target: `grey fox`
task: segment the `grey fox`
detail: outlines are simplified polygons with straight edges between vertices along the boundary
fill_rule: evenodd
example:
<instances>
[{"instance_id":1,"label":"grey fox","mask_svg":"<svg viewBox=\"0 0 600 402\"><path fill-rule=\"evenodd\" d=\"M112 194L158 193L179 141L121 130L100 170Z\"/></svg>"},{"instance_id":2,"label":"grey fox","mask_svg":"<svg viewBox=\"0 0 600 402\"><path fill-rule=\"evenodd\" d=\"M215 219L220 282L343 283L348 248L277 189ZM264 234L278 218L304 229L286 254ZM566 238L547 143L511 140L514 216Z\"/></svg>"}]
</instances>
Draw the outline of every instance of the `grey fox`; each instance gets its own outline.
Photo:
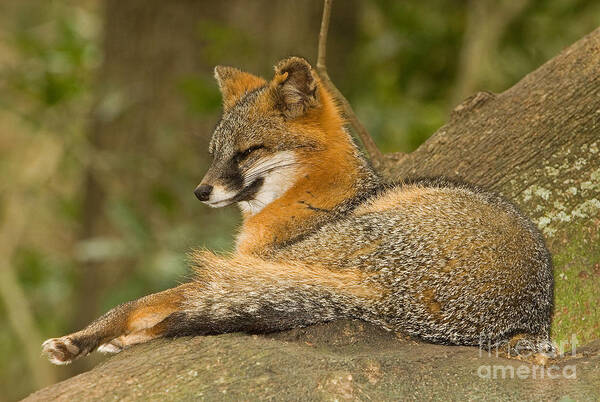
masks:
<instances>
[{"instance_id":1,"label":"grey fox","mask_svg":"<svg viewBox=\"0 0 600 402\"><path fill-rule=\"evenodd\" d=\"M346 130L336 104L306 60L294 56L278 62L271 82L230 67L216 67L215 75L223 96L223 115L213 134L209 149L214 161L194 194L212 208L238 203L244 220L232 255L217 255L208 251L193 251L191 258L196 277L192 282L115 307L79 332L45 341L42 349L53 363L65 364L96 349L111 352L159 337L217 334L229 332L267 333L339 319L357 319L436 343L461 345L496 344L517 337L531 340L535 346L548 341L553 300L553 277L550 255L537 228L515 206L498 195L478 187L441 178L407 180L394 184L384 183L359 152Z\"/></svg>"}]
</instances>

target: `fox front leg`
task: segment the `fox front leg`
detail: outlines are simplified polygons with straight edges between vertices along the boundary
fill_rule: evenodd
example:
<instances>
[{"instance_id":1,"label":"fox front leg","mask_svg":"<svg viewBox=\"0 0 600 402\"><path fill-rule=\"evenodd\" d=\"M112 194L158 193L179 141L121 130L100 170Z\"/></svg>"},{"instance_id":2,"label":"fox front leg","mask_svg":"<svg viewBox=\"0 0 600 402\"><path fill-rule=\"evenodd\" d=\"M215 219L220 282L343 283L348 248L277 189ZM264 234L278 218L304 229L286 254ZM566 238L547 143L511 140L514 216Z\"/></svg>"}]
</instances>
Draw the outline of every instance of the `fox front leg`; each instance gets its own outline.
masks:
<instances>
[{"instance_id":1,"label":"fox front leg","mask_svg":"<svg viewBox=\"0 0 600 402\"><path fill-rule=\"evenodd\" d=\"M59 338L48 339L42 345L42 351L53 364L68 364L78 358L86 355L97 349L103 352L118 352L125 347L160 337L164 335L164 328L158 324L171 314L180 311L184 297L184 293L191 284L185 284L178 287L144 297L137 300L121 304L94 321L82 330Z\"/></svg>"}]
</instances>

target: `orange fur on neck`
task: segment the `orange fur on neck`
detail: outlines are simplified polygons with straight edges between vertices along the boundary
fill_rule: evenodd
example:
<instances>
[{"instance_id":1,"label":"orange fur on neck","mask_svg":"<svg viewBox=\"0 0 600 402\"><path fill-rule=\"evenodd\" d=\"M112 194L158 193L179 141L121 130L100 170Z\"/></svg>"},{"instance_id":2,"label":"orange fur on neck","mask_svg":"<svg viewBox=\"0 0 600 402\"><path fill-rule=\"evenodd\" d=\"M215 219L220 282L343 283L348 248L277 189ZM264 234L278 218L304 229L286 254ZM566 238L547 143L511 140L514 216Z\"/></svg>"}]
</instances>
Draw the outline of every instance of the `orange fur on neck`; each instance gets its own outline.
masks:
<instances>
[{"instance_id":1,"label":"orange fur on neck","mask_svg":"<svg viewBox=\"0 0 600 402\"><path fill-rule=\"evenodd\" d=\"M359 162L356 157L355 150L350 138L343 128L344 122L330 95L319 86L320 107L304 116L289 123L291 131L300 132L310 138L317 144L316 149L300 149L296 151L296 157L301 166L294 185L279 198L268 205L255 215L246 215L238 239L237 252L245 254L257 253L271 244L282 243L300 235L317 215L325 214L344 201L353 197L356 193L356 181L359 176Z\"/></svg>"}]
</instances>

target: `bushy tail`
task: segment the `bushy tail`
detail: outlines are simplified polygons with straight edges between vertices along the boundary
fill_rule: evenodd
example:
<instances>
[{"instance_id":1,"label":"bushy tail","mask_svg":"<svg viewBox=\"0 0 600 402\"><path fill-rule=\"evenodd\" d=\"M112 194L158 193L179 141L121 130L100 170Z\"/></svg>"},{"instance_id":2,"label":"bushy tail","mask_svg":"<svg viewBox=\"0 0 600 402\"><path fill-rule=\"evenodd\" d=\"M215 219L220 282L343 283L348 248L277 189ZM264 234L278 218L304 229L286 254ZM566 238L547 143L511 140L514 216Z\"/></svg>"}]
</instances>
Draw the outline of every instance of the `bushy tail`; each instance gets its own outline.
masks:
<instances>
[{"instance_id":1,"label":"bushy tail","mask_svg":"<svg viewBox=\"0 0 600 402\"><path fill-rule=\"evenodd\" d=\"M169 319L173 322L166 336L197 334L212 334L236 331L255 333L266 333L315 324L343 318L362 318L372 302L381 296L381 291L370 281L367 273L356 270L333 271L323 267L290 261L285 263L270 262L251 256L237 256L231 259L220 257L208 252L197 252L192 255L193 265L197 275L192 288L186 294L183 310Z\"/></svg>"}]
</instances>

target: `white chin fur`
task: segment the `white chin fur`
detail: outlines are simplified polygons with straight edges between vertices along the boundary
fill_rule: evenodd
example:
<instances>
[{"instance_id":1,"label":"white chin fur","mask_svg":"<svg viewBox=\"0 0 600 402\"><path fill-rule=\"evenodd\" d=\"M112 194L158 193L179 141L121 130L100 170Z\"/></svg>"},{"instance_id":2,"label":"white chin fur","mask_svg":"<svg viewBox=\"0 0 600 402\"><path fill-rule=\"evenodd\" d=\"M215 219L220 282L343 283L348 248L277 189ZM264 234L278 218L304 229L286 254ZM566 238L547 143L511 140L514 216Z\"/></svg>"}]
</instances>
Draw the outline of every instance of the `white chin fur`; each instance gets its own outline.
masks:
<instances>
[{"instance_id":1,"label":"white chin fur","mask_svg":"<svg viewBox=\"0 0 600 402\"><path fill-rule=\"evenodd\" d=\"M260 172L263 170L270 170L260 175L264 180L259 190L255 195L253 200L238 202L239 206L243 213L253 215L261 211L267 205L282 196L295 182L297 170L295 164L296 160L293 151L283 151L268 157L264 158L251 169L245 173L245 177L251 177L255 175L254 172ZM244 187L252 184L244 182ZM270 169L276 166L281 167Z\"/></svg>"},{"instance_id":2,"label":"white chin fur","mask_svg":"<svg viewBox=\"0 0 600 402\"><path fill-rule=\"evenodd\" d=\"M215 185L212 190L209 199L205 203L213 208L217 208L226 206L232 203L232 199L236 196L236 192L228 191L223 186Z\"/></svg>"}]
</instances>

